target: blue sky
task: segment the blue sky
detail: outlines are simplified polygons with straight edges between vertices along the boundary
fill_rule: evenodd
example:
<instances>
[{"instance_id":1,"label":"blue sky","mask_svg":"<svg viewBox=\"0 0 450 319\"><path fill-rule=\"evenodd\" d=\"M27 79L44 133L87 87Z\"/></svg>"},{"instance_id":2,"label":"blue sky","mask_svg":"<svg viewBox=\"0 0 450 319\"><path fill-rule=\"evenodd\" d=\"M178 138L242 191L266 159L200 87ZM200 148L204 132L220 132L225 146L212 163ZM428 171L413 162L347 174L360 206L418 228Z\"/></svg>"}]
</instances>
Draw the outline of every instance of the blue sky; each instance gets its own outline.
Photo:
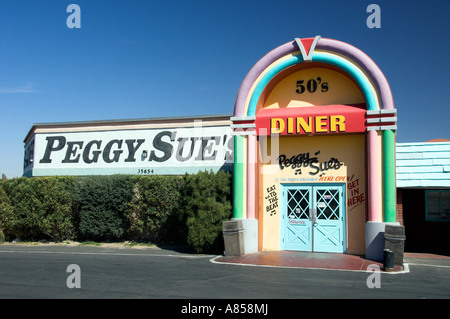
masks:
<instances>
[{"instance_id":1,"label":"blue sky","mask_svg":"<svg viewBox=\"0 0 450 319\"><path fill-rule=\"evenodd\" d=\"M34 123L216 114L232 113L236 94L245 75L258 60L271 50L297 37L303 38L318 35L343 41L358 47L372 58L385 75L391 87L398 112L398 127L397 142L421 142L436 138L450 138L449 119L449 60L450 0L413 1L403 0L380 1L376 0L260 1L230 0L224 1L78 0L0 0L0 172L10 177L21 176L23 163L23 140ZM381 11L381 29L367 28L367 6L372 3L379 4ZM66 24L68 4L78 4L81 10L81 28L69 29Z\"/></svg>"}]
</instances>

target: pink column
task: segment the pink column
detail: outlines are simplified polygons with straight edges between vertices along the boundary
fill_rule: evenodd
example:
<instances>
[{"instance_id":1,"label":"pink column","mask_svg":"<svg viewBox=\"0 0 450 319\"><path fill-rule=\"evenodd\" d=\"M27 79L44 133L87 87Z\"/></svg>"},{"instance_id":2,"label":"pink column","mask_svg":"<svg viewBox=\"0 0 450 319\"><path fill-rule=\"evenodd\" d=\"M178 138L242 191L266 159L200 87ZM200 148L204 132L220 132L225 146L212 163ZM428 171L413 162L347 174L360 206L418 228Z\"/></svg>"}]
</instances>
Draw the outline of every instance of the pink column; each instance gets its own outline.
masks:
<instances>
[{"instance_id":1,"label":"pink column","mask_svg":"<svg viewBox=\"0 0 450 319\"><path fill-rule=\"evenodd\" d=\"M368 211L368 217L369 221L378 222L382 222L382 211L381 207L382 203L381 188L381 171L380 173L381 165L381 149L379 143L378 134L376 130L371 130L367 132L368 156Z\"/></svg>"},{"instance_id":2,"label":"pink column","mask_svg":"<svg viewBox=\"0 0 450 319\"><path fill-rule=\"evenodd\" d=\"M247 143L247 219L255 219L255 212L256 180L255 172L256 158L257 151L256 148L256 135L250 134L247 138L248 142Z\"/></svg>"}]
</instances>

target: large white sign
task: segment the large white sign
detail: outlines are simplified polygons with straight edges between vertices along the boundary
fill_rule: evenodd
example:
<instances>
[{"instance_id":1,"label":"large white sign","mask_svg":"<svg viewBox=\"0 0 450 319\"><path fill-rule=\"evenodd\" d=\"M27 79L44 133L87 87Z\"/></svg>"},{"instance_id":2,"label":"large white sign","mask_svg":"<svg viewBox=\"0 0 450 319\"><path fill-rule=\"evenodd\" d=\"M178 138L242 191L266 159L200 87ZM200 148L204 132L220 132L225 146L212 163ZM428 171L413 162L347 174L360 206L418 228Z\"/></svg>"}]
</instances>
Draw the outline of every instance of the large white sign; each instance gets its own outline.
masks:
<instances>
[{"instance_id":1,"label":"large white sign","mask_svg":"<svg viewBox=\"0 0 450 319\"><path fill-rule=\"evenodd\" d=\"M134 174L176 174L193 173L202 170L211 170L230 169L233 161L233 140L229 126L207 127L125 130L59 133L39 133L35 135L33 140L25 147L24 175L40 176L53 175Z\"/></svg>"}]
</instances>

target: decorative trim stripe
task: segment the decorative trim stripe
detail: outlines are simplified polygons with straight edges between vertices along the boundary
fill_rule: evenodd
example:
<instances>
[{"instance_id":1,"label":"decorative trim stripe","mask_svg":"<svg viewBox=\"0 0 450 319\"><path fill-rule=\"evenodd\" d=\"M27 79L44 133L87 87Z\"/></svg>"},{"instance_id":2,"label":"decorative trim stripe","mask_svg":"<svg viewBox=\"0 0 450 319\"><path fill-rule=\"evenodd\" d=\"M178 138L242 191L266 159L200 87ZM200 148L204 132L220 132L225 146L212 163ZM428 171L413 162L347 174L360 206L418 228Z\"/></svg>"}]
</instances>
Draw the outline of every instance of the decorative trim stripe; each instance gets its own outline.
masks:
<instances>
[{"instance_id":1,"label":"decorative trim stripe","mask_svg":"<svg viewBox=\"0 0 450 319\"><path fill-rule=\"evenodd\" d=\"M393 109L389 109L383 110L369 110L366 112L367 118L366 123L367 131L371 131L375 130L379 131L390 130L397 130L397 110ZM382 125L388 123L391 125Z\"/></svg>"},{"instance_id":2,"label":"decorative trim stripe","mask_svg":"<svg viewBox=\"0 0 450 319\"><path fill-rule=\"evenodd\" d=\"M255 124L253 123L249 123L245 124L232 124L231 123L230 128L235 129L242 129L251 128L255 128Z\"/></svg>"},{"instance_id":3,"label":"decorative trim stripe","mask_svg":"<svg viewBox=\"0 0 450 319\"><path fill-rule=\"evenodd\" d=\"M254 116L241 116L239 117L231 117L232 125L231 123L230 127L232 130L231 135L238 136L243 136L256 135L256 126L255 121L256 117Z\"/></svg>"},{"instance_id":4,"label":"decorative trim stripe","mask_svg":"<svg viewBox=\"0 0 450 319\"><path fill-rule=\"evenodd\" d=\"M393 122L397 122L397 117L383 117L379 118L369 118L367 119L367 123L376 123Z\"/></svg>"},{"instance_id":5,"label":"decorative trim stripe","mask_svg":"<svg viewBox=\"0 0 450 319\"><path fill-rule=\"evenodd\" d=\"M236 131L232 131L230 134L230 135L235 136L243 136L256 135L256 131L254 130L238 130Z\"/></svg>"},{"instance_id":6,"label":"decorative trim stripe","mask_svg":"<svg viewBox=\"0 0 450 319\"><path fill-rule=\"evenodd\" d=\"M392 130L396 131L397 129L397 125L391 125L389 126L371 126L367 127L367 131L377 131Z\"/></svg>"},{"instance_id":7,"label":"decorative trim stripe","mask_svg":"<svg viewBox=\"0 0 450 319\"><path fill-rule=\"evenodd\" d=\"M257 118L254 116L239 116L235 117L231 117L230 119L232 122L245 121L253 121Z\"/></svg>"}]
</instances>

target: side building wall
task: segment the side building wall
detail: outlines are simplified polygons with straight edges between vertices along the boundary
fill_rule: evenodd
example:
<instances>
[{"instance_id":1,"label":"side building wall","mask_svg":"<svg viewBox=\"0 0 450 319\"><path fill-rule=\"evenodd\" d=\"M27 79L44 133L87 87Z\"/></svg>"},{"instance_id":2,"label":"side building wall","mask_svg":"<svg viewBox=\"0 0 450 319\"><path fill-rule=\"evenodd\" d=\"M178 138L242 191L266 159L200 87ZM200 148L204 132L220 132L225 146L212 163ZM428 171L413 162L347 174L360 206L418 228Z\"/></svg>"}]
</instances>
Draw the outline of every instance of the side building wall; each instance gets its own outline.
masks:
<instances>
[{"instance_id":1,"label":"side building wall","mask_svg":"<svg viewBox=\"0 0 450 319\"><path fill-rule=\"evenodd\" d=\"M402 220L397 220L405 226L406 241L405 250L411 252L422 252L444 254L450 255L449 235L450 231L450 142L431 142L421 143L397 143L396 148L397 201L397 217L401 216Z\"/></svg>"}]
</instances>

